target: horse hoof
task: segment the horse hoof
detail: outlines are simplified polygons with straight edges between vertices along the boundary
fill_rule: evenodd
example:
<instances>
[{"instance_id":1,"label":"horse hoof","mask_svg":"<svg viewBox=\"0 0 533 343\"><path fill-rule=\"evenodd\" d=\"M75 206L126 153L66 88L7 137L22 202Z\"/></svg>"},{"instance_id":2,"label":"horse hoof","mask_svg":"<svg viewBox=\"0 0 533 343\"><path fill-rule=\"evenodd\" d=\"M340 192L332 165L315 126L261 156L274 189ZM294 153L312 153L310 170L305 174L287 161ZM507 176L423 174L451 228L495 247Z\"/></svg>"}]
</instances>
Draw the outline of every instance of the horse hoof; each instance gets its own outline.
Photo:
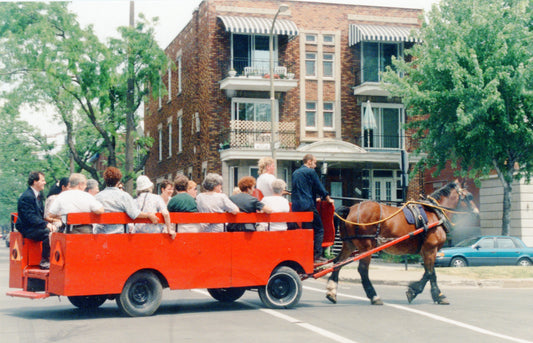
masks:
<instances>
[{"instance_id":1,"label":"horse hoof","mask_svg":"<svg viewBox=\"0 0 533 343\"><path fill-rule=\"evenodd\" d=\"M414 292L410 289L409 288L406 292L406 296L407 296L408 303L411 303L414 298L416 297L416 293Z\"/></svg>"},{"instance_id":2,"label":"horse hoof","mask_svg":"<svg viewBox=\"0 0 533 343\"><path fill-rule=\"evenodd\" d=\"M438 299L436 303L440 305L450 305L450 303L447 299L446 297L441 297L443 298Z\"/></svg>"},{"instance_id":3,"label":"horse hoof","mask_svg":"<svg viewBox=\"0 0 533 343\"><path fill-rule=\"evenodd\" d=\"M371 304L374 305L382 305L384 304L382 300L377 296L376 296L371 300Z\"/></svg>"},{"instance_id":4,"label":"horse hoof","mask_svg":"<svg viewBox=\"0 0 533 343\"><path fill-rule=\"evenodd\" d=\"M326 297L328 300L334 304L336 304L337 303L336 296L331 294L327 294Z\"/></svg>"}]
</instances>

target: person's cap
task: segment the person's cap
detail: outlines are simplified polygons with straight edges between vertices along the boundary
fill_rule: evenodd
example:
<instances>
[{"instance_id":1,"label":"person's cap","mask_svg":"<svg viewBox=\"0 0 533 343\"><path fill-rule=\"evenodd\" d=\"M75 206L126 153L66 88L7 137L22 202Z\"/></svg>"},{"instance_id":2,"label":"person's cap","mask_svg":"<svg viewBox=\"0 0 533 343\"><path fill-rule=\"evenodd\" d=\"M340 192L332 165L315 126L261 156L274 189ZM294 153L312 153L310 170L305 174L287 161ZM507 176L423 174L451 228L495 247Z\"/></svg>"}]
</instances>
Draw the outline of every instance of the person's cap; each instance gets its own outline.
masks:
<instances>
[{"instance_id":1,"label":"person's cap","mask_svg":"<svg viewBox=\"0 0 533 343\"><path fill-rule=\"evenodd\" d=\"M137 185L136 190L138 191L142 191L150 188L153 187L153 184L148 177L144 175L140 175L137 179Z\"/></svg>"}]
</instances>

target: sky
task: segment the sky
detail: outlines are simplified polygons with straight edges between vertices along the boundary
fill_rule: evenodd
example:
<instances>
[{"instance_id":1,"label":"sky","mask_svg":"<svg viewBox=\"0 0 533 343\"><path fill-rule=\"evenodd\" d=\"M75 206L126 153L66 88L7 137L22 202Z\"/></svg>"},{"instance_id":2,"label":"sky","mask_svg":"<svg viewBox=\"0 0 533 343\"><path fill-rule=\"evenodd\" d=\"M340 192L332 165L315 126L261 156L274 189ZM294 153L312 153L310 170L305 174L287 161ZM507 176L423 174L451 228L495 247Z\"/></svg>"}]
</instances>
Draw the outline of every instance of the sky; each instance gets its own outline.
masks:
<instances>
[{"instance_id":1,"label":"sky","mask_svg":"<svg viewBox=\"0 0 533 343\"><path fill-rule=\"evenodd\" d=\"M135 0L134 5L136 19L141 12L148 18L158 17L159 21L155 28L155 36L161 48L165 49L175 36L182 30L192 17L193 11L198 8L202 0ZM79 23L83 28L92 25L96 34L104 41L110 37L118 37L117 27L129 25L129 0L72 0L69 8L77 14ZM41 130L44 135L56 137L56 142L60 143L64 127L51 119L52 115L45 109L40 113L26 108L22 117L33 125ZM304 0L310 2L326 2L409 8L420 8L429 11L433 2L437 4L438 0Z\"/></svg>"}]
</instances>

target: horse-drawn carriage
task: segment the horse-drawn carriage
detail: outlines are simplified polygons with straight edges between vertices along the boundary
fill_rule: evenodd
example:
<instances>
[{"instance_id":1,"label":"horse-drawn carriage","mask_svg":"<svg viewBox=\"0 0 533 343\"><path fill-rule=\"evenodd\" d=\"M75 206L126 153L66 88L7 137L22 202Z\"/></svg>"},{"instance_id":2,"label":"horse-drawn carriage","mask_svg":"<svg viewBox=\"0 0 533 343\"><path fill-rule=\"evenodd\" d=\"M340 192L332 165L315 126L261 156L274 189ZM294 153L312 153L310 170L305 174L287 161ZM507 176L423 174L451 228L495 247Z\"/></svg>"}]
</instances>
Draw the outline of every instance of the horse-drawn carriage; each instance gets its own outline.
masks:
<instances>
[{"instance_id":1,"label":"horse-drawn carriage","mask_svg":"<svg viewBox=\"0 0 533 343\"><path fill-rule=\"evenodd\" d=\"M359 270L364 288L372 304L381 304L368 278L368 267L372 254L385 249L398 254L421 252L426 271L421 281L409 287L408 294L409 302L421 291L427 281L431 282L433 299L439 303L445 303L445 297L435 293L436 281L433 268L434 256L446 239L442 220L437 212L450 211L462 203L476 211L471 196L454 183L433 196L435 204L424 203L429 221L423 228L408 223L398 209L373 202L363 202L337 214L342 220L340 233L343 240L342 251L329 265L313 266L313 232L304 229L270 232L179 233L174 240L166 234L83 234L53 233L51 240L50 270L39 270L40 242L24 239L19 232L11 232L10 261L10 287L20 289L6 293L11 296L35 299L48 297L52 295L67 296L72 304L81 308L96 308L109 299L115 299L123 312L131 316L152 315L160 305L163 288L176 289L207 288L212 297L223 302L231 302L240 298L247 289L256 289L264 305L271 308L288 308L297 305L302 293L301 281L310 277L318 278L330 273L327 298L336 303L336 288L339 270L347 263L359 260ZM308 222L312 220L312 212L270 213L269 214L171 213L172 223L213 223ZM125 213L105 213L101 215L77 213L67 216L67 226L93 223L122 224L148 222L147 219L130 220ZM325 229L324 247L334 243L333 210L324 203L321 208Z\"/></svg>"}]
</instances>

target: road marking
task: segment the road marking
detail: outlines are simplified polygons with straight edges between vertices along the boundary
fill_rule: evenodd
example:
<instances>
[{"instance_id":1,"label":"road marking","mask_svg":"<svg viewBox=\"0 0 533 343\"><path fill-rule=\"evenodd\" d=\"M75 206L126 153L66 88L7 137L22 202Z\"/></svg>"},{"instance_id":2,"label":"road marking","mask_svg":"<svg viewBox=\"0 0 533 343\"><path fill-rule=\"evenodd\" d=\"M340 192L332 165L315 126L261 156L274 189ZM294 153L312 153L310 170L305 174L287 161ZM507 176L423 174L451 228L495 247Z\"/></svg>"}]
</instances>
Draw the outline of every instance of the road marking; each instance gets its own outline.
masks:
<instances>
[{"instance_id":1,"label":"road marking","mask_svg":"<svg viewBox=\"0 0 533 343\"><path fill-rule=\"evenodd\" d=\"M344 337L322 328L316 326L309 323L303 322L293 317L284 314L280 312L275 310L262 308L252 303L248 302L244 300L245 301L240 301L251 307L258 309L263 312L280 319L287 321L292 324L294 324L325 337L330 339L336 342L343 343L359 343L357 342ZM208 296L210 296L208 292L200 289L193 289L192 291Z\"/></svg>"},{"instance_id":2,"label":"road marking","mask_svg":"<svg viewBox=\"0 0 533 343\"><path fill-rule=\"evenodd\" d=\"M532 341L522 339L509 336L488 330L468 324L437 315L400 305L384 303L385 306L387 306L406 311L421 315L435 320L454 325L474 331L483 334L503 339L514 342L523 343L533 343ZM368 298L351 295L347 294L339 293L336 295L359 300L368 300ZM323 289L319 289L312 287L307 286L303 286L303 288L312 291L325 293Z\"/></svg>"}]
</instances>

